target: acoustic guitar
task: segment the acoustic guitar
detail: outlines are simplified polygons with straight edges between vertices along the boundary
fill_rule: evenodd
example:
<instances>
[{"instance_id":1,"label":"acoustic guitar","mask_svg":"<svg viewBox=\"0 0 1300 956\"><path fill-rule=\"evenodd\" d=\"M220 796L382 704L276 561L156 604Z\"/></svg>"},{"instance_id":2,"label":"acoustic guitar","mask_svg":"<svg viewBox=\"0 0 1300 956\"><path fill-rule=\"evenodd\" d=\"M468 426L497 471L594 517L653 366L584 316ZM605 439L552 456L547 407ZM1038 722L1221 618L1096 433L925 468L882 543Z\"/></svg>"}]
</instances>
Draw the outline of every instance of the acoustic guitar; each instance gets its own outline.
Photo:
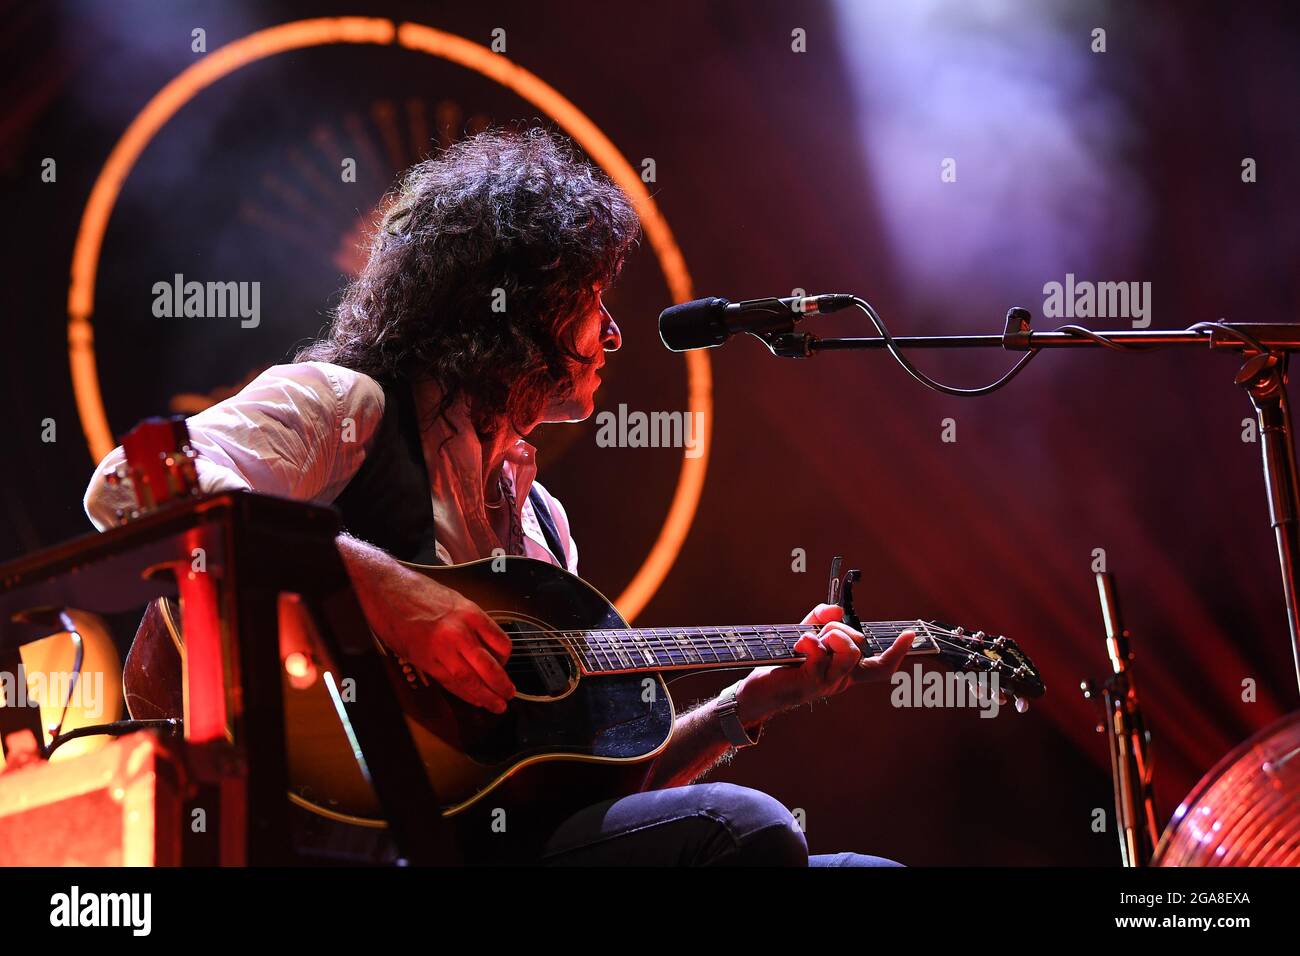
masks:
<instances>
[{"instance_id":1,"label":"acoustic guitar","mask_svg":"<svg viewBox=\"0 0 1300 956\"><path fill-rule=\"evenodd\" d=\"M686 672L800 664L794 645L812 626L799 624L632 628L599 590L555 564L510 555L445 567L409 565L476 603L500 625L514 646L504 668L518 691L500 716L461 700L374 640L388 664L391 682L445 815L455 817L468 809L560 798L576 810L602 798L636 791L654 757L666 747L673 731L675 710L666 679ZM348 712L366 702L349 699L347 675L336 671L310 639L311 623L288 602L281 609L281 637L291 800L316 813L358 826L383 827L385 821L350 731ZM995 676L1001 693L1033 699L1045 692L1040 673L1014 641L920 619L861 623L864 656L881 653L904 631L916 631L910 653L960 673ZM147 609L124 669L125 698L134 718L179 717L181 658L185 644L176 603L162 598Z\"/></svg>"}]
</instances>

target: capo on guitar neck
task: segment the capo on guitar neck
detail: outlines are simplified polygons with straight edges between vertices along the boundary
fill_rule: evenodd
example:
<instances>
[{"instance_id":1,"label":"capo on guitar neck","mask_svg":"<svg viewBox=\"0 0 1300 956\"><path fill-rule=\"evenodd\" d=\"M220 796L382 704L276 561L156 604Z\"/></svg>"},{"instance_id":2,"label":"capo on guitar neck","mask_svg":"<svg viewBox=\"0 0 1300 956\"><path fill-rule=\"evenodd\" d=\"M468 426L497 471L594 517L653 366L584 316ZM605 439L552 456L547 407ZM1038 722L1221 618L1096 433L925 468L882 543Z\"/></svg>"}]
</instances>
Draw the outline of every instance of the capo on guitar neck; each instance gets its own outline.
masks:
<instances>
[{"instance_id":1,"label":"capo on guitar neck","mask_svg":"<svg viewBox=\"0 0 1300 956\"><path fill-rule=\"evenodd\" d=\"M856 630L861 630L861 622L853 603L853 585L861 579L861 571L857 569L848 570L841 580L840 571L843 561L842 556L836 556L832 559L828 589L827 603L839 605L843 610L843 621Z\"/></svg>"}]
</instances>

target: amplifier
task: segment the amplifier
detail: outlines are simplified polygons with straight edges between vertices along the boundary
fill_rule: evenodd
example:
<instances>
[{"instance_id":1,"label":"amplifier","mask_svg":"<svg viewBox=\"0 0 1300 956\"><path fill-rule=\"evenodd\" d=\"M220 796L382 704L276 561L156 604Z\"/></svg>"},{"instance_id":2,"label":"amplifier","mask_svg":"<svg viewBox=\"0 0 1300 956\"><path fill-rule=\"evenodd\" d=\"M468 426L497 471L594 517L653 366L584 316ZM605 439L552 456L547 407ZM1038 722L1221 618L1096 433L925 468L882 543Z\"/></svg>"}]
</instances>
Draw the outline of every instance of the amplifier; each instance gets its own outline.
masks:
<instances>
[{"instance_id":1,"label":"amplifier","mask_svg":"<svg viewBox=\"0 0 1300 956\"><path fill-rule=\"evenodd\" d=\"M0 864L8 866L76 866L80 867L173 866L181 863L181 830L183 807L181 762L150 732L141 732L115 739L89 753L62 762L36 762L0 773Z\"/></svg>"}]
</instances>

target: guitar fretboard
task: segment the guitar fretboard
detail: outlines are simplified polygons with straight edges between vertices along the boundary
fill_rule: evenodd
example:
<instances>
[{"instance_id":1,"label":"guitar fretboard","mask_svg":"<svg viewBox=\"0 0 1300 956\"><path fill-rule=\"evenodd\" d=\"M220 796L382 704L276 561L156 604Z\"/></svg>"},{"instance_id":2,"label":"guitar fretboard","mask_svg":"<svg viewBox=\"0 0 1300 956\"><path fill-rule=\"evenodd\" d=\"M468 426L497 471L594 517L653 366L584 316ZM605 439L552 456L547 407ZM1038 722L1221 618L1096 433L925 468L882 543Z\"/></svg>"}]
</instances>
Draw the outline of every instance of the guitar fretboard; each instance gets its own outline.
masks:
<instances>
[{"instance_id":1,"label":"guitar fretboard","mask_svg":"<svg viewBox=\"0 0 1300 956\"><path fill-rule=\"evenodd\" d=\"M545 644L560 640L578 655L586 672L603 674L700 668L739 667L797 662L805 656L793 649L801 635L816 628L812 625L612 629L546 632ZM864 654L876 655L890 647L897 636L907 630L916 630L910 654L935 654L940 651L935 639L938 628L921 621L863 623L861 630L865 638ZM515 637L516 647L529 641L525 635Z\"/></svg>"}]
</instances>

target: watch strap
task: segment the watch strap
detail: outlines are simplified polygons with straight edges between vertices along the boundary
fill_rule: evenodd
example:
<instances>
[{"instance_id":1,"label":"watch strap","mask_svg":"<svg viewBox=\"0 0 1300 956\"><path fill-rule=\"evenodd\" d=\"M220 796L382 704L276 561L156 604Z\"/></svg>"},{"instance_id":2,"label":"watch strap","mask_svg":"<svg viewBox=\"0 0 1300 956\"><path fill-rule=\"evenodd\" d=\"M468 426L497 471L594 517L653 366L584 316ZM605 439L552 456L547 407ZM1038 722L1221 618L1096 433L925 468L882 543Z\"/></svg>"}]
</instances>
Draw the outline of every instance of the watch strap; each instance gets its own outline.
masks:
<instances>
[{"instance_id":1,"label":"watch strap","mask_svg":"<svg viewBox=\"0 0 1300 956\"><path fill-rule=\"evenodd\" d=\"M738 693L739 683L727 687L718 697L715 703L715 709L720 726L726 739L734 748L739 749L755 745L761 737L763 728L760 726L756 735L752 737L738 716Z\"/></svg>"}]
</instances>

